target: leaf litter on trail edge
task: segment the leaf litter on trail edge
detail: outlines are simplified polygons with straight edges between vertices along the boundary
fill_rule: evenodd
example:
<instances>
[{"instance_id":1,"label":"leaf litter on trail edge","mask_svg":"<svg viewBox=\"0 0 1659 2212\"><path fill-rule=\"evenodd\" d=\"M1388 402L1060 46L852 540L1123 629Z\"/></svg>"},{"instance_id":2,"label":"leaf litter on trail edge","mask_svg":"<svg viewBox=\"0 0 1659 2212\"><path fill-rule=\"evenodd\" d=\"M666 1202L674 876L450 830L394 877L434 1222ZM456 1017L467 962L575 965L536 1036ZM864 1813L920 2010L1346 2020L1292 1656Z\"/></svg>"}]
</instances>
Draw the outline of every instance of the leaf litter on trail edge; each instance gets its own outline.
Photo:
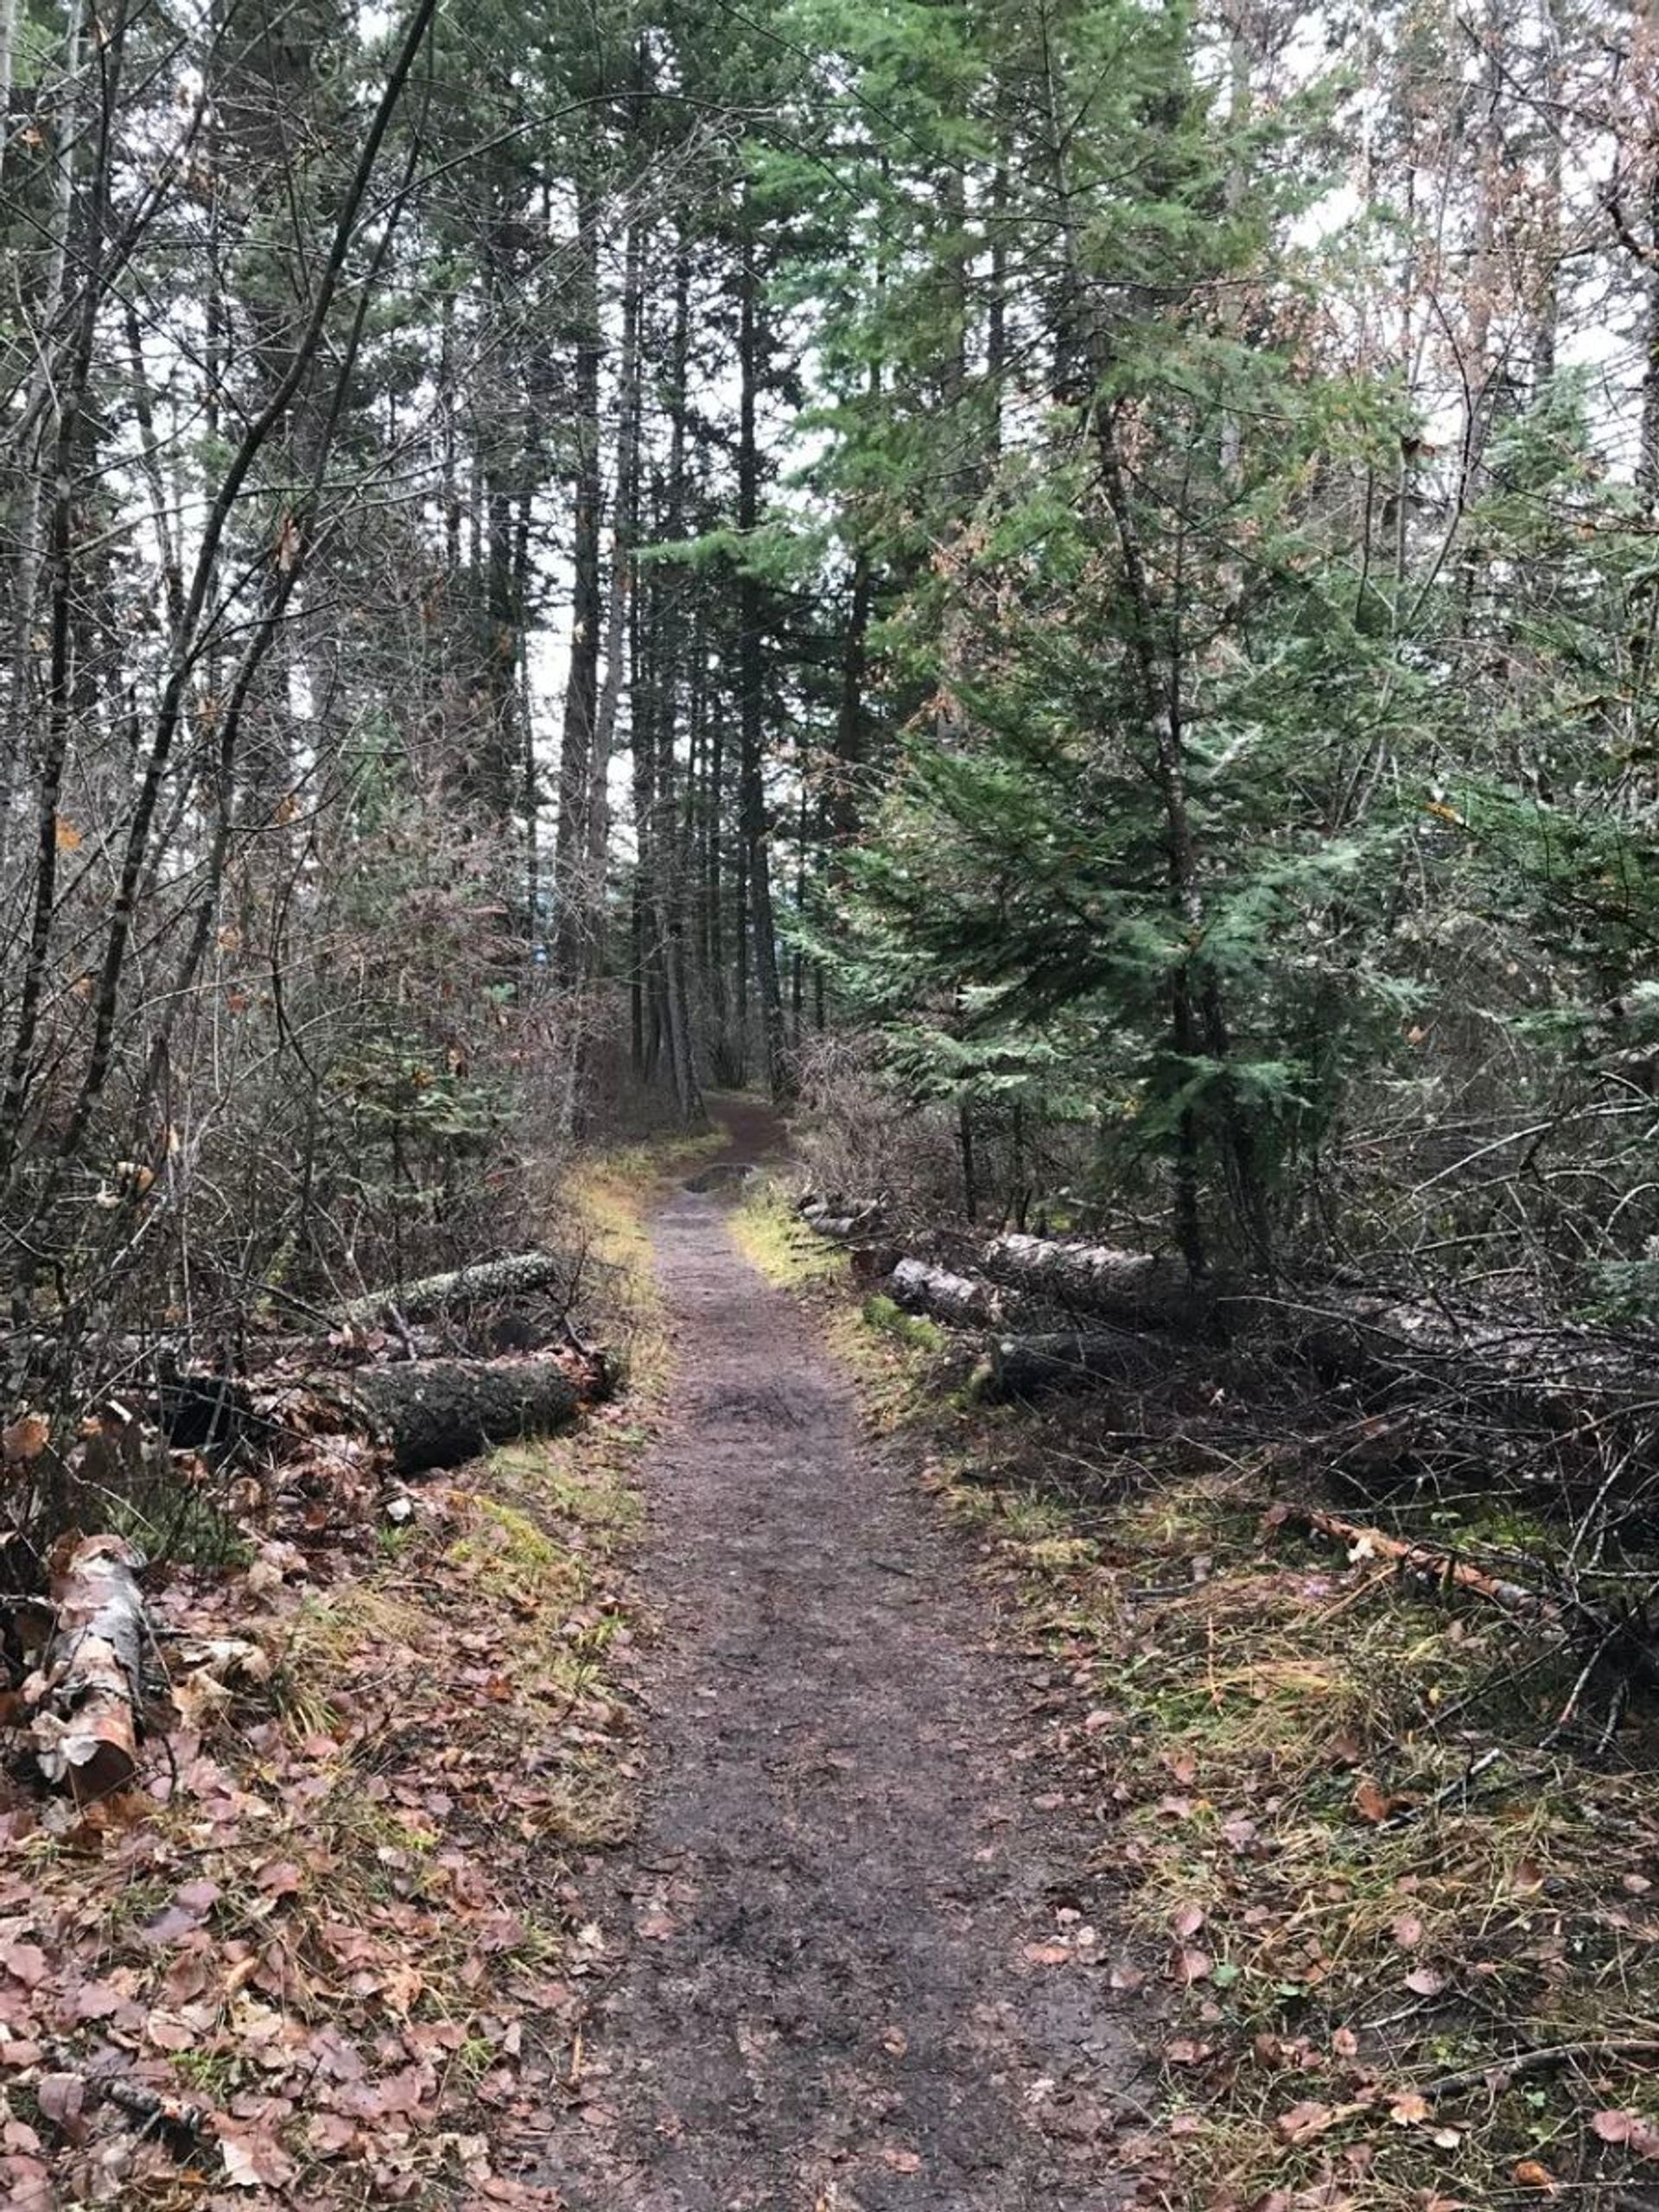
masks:
<instances>
[{"instance_id":1,"label":"leaf litter on trail edge","mask_svg":"<svg viewBox=\"0 0 1659 2212\"><path fill-rule=\"evenodd\" d=\"M376 1541L372 1503L340 1481L325 1531L251 1534L252 1568L216 1578L174 1575L149 1595L165 1650L256 1651L265 1663L230 1674L224 1698L179 1703L140 1791L88 1809L0 1795L0 1834L15 1847L0 1877L0 2202L44 2212L63 2204L122 2208L187 2185L239 2212L424 2201L530 2208L556 2202L512 2171L531 2160L562 2087L556 2057L607 1939L571 1930L572 1892L556 1855L565 1840L617 1817L617 1789L637 1768L632 1706L614 1679L632 1657L601 1542L518 1473L523 1496L424 1487L407 1537L390 1558ZM531 1632L519 1617L537 1574L549 1578Z\"/></svg>"}]
</instances>

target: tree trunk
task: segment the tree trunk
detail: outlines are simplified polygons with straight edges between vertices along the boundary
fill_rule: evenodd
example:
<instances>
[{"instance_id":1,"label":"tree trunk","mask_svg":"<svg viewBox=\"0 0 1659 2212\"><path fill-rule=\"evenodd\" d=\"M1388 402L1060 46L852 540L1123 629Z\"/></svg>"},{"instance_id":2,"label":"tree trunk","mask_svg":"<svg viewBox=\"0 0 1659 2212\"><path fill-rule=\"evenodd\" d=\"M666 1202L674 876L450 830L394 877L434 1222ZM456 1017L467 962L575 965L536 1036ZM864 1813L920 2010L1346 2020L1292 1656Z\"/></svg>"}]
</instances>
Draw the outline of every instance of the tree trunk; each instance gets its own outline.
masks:
<instances>
[{"instance_id":1,"label":"tree trunk","mask_svg":"<svg viewBox=\"0 0 1659 2212\"><path fill-rule=\"evenodd\" d=\"M610 830L609 779L624 674L627 617L633 581L632 537L637 494L640 330L644 229L639 222L630 227L626 251L617 412L617 431L604 649L604 677L595 714L583 823L585 850L582 880L591 908L589 965L596 964Z\"/></svg>"},{"instance_id":2,"label":"tree trunk","mask_svg":"<svg viewBox=\"0 0 1659 2212\"><path fill-rule=\"evenodd\" d=\"M1193 1285L1185 1262L1108 1247L1071 1243L1010 1232L993 1239L985 1248L981 1262L988 1274L1032 1296L1132 1326L1162 1325L1202 1330L1213 1318L1214 1297Z\"/></svg>"},{"instance_id":3,"label":"tree trunk","mask_svg":"<svg viewBox=\"0 0 1659 2212\"><path fill-rule=\"evenodd\" d=\"M340 1308L342 1319L353 1325L371 1325L392 1312L409 1322L429 1319L463 1306L499 1303L568 1283L571 1271L569 1260L543 1252L532 1251L416 1281L405 1286L387 1286L348 1301Z\"/></svg>"},{"instance_id":4,"label":"tree trunk","mask_svg":"<svg viewBox=\"0 0 1659 2212\"><path fill-rule=\"evenodd\" d=\"M359 1370L346 1384L323 1381L312 1386L354 1425L368 1426L389 1446L396 1471L407 1475L460 1465L497 1444L548 1433L566 1425L582 1402L583 1391L564 1366L550 1358L488 1362L430 1360Z\"/></svg>"},{"instance_id":5,"label":"tree trunk","mask_svg":"<svg viewBox=\"0 0 1659 2212\"><path fill-rule=\"evenodd\" d=\"M788 1096L790 1078L769 869L769 840L764 779L765 721L762 590L746 558L739 577L741 761L740 820L747 869L756 985L760 1006L768 1085L774 1100ZM756 278L749 257L753 240L746 230L740 284L740 416L738 524L747 541L759 523L759 455L756 429L756 406L760 366Z\"/></svg>"},{"instance_id":6,"label":"tree trunk","mask_svg":"<svg viewBox=\"0 0 1659 2212\"><path fill-rule=\"evenodd\" d=\"M132 1784L137 1776L137 1710L142 1697L142 1660L146 1631L145 1611L137 1579L143 1556L117 1535L101 1535L83 1539L66 1538L55 1555L50 1591L57 1622L40 1669L38 1708L31 1730L42 1773L54 1784L67 1783L79 1804L90 1806Z\"/></svg>"},{"instance_id":7,"label":"tree trunk","mask_svg":"<svg viewBox=\"0 0 1659 2212\"><path fill-rule=\"evenodd\" d=\"M599 207L593 185L584 177L578 185L575 294L580 331L575 347L575 402L578 458L574 492L571 636L564 704L558 785L559 803L555 845L555 969L562 982L581 981L588 961L589 890L583 874L588 843L587 810L593 781L601 638L601 537L603 493L600 473L600 372L603 343L598 302Z\"/></svg>"}]
</instances>

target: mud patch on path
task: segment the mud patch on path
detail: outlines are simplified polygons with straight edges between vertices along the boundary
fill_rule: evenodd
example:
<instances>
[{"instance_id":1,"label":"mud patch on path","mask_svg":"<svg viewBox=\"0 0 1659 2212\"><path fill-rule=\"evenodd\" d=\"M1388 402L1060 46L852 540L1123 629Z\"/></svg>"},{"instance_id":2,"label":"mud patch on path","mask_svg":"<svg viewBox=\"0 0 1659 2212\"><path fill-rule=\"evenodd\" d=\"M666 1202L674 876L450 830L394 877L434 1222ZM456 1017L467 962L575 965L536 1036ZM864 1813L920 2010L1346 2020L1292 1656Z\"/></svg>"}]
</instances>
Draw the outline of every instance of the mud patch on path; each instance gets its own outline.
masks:
<instances>
[{"instance_id":1,"label":"mud patch on path","mask_svg":"<svg viewBox=\"0 0 1659 2212\"><path fill-rule=\"evenodd\" d=\"M577 2212L1107 2212L1131 2193L1112 2173L1113 2115L1139 2061L1107 1985L1111 1940L1077 1941L1098 1905L1081 1879L1092 1838L1034 1807L1030 1680L994 1645L993 1599L970 1579L969 1558L927 1501L861 1437L855 1395L790 1298L764 1284L730 1243L716 1197L682 1190L657 1217L659 1277L679 1342L675 1421L646 1471L652 1529L643 1575L662 1627L646 1687L655 1778L633 1847L588 1874L589 1906L620 1967L597 1999L582 2035L579 2108L559 2124L539 2174ZM734 1131L738 1151L764 1132Z\"/></svg>"}]
</instances>

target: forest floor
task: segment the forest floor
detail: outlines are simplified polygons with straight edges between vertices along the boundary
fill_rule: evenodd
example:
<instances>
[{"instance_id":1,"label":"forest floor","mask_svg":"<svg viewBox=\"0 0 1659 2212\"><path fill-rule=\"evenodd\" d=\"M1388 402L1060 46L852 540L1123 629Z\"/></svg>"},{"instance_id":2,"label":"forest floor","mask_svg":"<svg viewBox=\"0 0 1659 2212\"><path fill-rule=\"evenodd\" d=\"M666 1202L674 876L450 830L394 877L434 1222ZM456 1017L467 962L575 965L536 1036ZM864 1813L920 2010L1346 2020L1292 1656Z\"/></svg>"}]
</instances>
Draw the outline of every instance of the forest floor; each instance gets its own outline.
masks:
<instances>
[{"instance_id":1,"label":"forest floor","mask_svg":"<svg viewBox=\"0 0 1659 2212\"><path fill-rule=\"evenodd\" d=\"M644 1687L652 1774L636 1841L577 1877L595 1923L625 1938L624 1961L582 2031L580 2128L556 2133L541 2175L579 2212L1102 2212L1123 2201L1105 2149L1140 2062L1107 1972L1065 1972L1111 1958L1113 1897L1089 1872L1091 1840L1045 1779L1028 1663L1010 1663L1020 1618L906 1469L865 1434L855 1387L797 1301L766 1283L730 1236L722 1194L705 1171L656 1213L651 1231L674 1345L672 1413L643 1471L650 1529L637 1573L658 1621ZM723 1107L731 1165L767 1151L778 1135L768 1116L734 1101Z\"/></svg>"},{"instance_id":2,"label":"forest floor","mask_svg":"<svg viewBox=\"0 0 1659 2212\"><path fill-rule=\"evenodd\" d=\"M968 1385L971 1347L859 1290L845 1252L799 1224L784 1179L741 1173L780 1141L765 1109L728 1100L716 1138L588 1162L561 1201L602 1286L592 1314L632 1346L630 1388L565 1433L416 1485L413 1518L387 1526L373 1482L341 1465L156 1576L148 1592L169 1685L141 1790L79 1814L13 1761L0 1794L0 2203L23 2212L340 2212L386 2203L448 2212L1459 2212L1560 2197L1581 2212L1659 2208L1659 1719L1637 1698L1615 1732L1576 1722L1578 1653L1457 1591L1403 1580L1386 1555L1302 1534L1281 1498L1321 1481L1284 1403L1239 1404L1195 1357L1163 1391L988 1407ZM1435 1507L1443 1541L1535 1541L1521 1509L1478 1493Z\"/></svg>"}]
</instances>

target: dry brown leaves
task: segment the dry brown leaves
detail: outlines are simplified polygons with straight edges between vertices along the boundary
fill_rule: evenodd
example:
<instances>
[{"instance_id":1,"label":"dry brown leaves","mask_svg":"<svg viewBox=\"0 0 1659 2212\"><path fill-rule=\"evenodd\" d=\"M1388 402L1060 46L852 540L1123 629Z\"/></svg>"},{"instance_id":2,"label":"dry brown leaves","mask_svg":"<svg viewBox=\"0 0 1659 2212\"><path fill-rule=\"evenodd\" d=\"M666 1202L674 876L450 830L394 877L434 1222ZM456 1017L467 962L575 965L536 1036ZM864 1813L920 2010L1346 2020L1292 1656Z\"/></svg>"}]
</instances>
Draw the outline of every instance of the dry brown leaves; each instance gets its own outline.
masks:
<instances>
[{"instance_id":1,"label":"dry brown leaves","mask_svg":"<svg viewBox=\"0 0 1659 2212\"><path fill-rule=\"evenodd\" d=\"M633 1768L631 1707L613 1685L631 1656L604 1531L566 1510L587 1454L544 1480L523 1452L508 1476L424 1489L391 1533L380 1514L374 1460L323 1446L283 1473L283 1492L247 1567L212 1576L181 1571L149 1594L174 1686L150 1744L143 1790L81 1813L14 1781L0 1808L0 2201L21 2212L78 2206L203 2205L215 2212L425 2202L511 2208L552 2202L523 2178L518 2151L546 2133L586 1976L601 1963L602 1943L572 1938L561 1847L613 1812L613 1792ZM604 1415L588 1427L602 1459Z\"/></svg>"}]
</instances>

